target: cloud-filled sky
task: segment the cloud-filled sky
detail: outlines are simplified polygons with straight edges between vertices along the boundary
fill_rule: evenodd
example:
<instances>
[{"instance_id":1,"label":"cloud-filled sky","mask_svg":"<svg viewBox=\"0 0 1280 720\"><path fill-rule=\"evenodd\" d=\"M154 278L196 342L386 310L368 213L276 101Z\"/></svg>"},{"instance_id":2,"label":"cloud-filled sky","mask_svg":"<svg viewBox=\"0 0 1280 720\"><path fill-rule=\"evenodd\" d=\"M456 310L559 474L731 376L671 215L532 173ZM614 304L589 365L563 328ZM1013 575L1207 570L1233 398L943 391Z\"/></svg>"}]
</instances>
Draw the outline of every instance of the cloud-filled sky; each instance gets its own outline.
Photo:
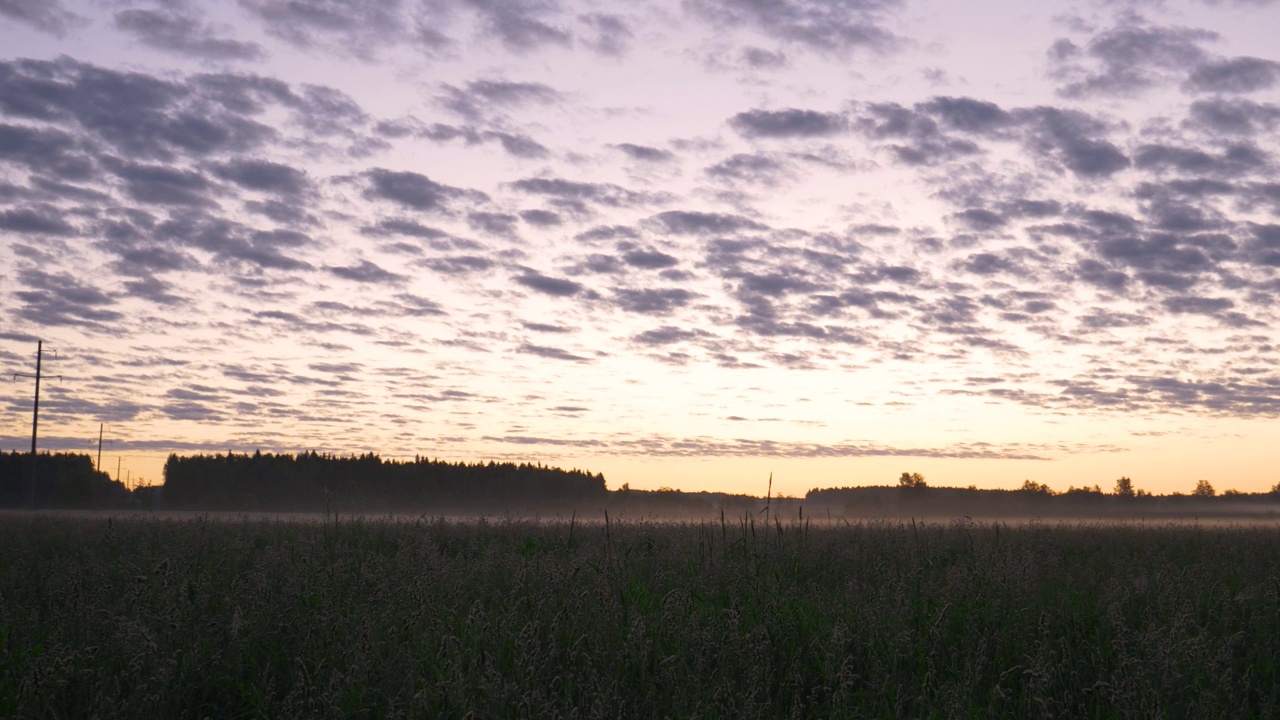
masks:
<instances>
[{"instance_id":1,"label":"cloud-filled sky","mask_svg":"<svg viewBox=\"0 0 1280 720\"><path fill-rule=\"evenodd\" d=\"M1133 477L1139 488L1187 491L1202 477L1223 489L1264 490L1280 479L1271 457L1280 439L1280 370L1276 358L1280 256L1280 3L1264 0L1018 2L923 0L316 0L0 0L0 370L32 372L37 338L52 350L41 400L42 448L93 450L105 422L104 461L157 481L167 452L305 450L458 460L525 459L604 472L610 484L762 493L770 471L779 490L894 482L901 470L922 471L932 484L1014 488L1028 477L1060 489ZM19 378L4 389L0 450L29 448L31 381Z\"/></svg>"}]
</instances>

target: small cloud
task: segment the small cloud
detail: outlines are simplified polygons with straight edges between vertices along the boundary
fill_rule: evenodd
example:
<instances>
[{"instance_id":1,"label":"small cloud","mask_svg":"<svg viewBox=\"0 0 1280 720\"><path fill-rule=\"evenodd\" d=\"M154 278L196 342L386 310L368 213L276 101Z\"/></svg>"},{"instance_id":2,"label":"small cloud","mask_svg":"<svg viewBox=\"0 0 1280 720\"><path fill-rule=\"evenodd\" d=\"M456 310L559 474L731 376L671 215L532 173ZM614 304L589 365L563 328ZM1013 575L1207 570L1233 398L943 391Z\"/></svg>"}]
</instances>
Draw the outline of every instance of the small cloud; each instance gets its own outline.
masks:
<instances>
[{"instance_id":1,"label":"small cloud","mask_svg":"<svg viewBox=\"0 0 1280 720\"><path fill-rule=\"evenodd\" d=\"M212 171L216 176L247 189L287 196L295 196L303 193L310 189L310 183L305 172L284 164L267 161L237 159L227 163L213 166Z\"/></svg>"},{"instance_id":2,"label":"small cloud","mask_svg":"<svg viewBox=\"0 0 1280 720\"><path fill-rule=\"evenodd\" d=\"M634 34L626 20L616 14L598 13L590 13L581 16L577 19L593 31L593 35L583 39L586 45L602 55L617 57L624 55L629 50Z\"/></svg>"},{"instance_id":3,"label":"small cloud","mask_svg":"<svg viewBox=\"0 0 1280 720\"><path fill-rule=\"evenodd\" d=\"M265 51L258 43L245 42L219 37L214 29L193 16L173 10L141 9L131 9L117 12L113 18L117 27L132 34L143 44L153 48L198 58L217 60L259 60L265 57Z\"/></svg>"},{"instance_id":4,"label":"small cloud","mask_svg":"<svg viewBox=\"0 0 1280 720\"><path fill-rule=\"evenodd\" d=\"M757 47L747 47L741 52L742 61L748 66L757 70L776 70L786 67L789 61L786 55L779 51L772 51Z\"/></svg>"},{"instance_id":5,"label":"small cloud","mask_svg":"<svg viewBox=\"0 0 1280 720\"><path fill-rule=\"evenodd\" d=\"M585 286L570 280L545 276L535 271L526 269L524 273L513 278L516 282L539 292L558 297L567 297L575 295L583 291Z\"/></svg>"},{"instance_id":6,"label":"small cloud","mask_svg":"<svg viewBox=\"0 0 1280 720\"><path fill-rule=\"evenodd\" d=\"M551 333L560 334L573 332L575 330L567 326L535 322L522 322L521 326L529 330L536 332Z\"/></svg>"},{"instance_id":7,"label":"small cloud","mask_svg":"<svg viewBox=\"0 0 1280 720\"><path fill-rule=\"evenodd\" d=\"M1190 73L1184 86L1187 89L1202 92L1227 93L1249 93L1272 88L1280 79L1280 62L1251 57L1237 57L1228 59L1213 61L1198 66Z\"/></svg>"},{"instance_id":8,"label":"small cloud","mask_svg":"<svg viewBox=\"0 0 1280 720\"><path fill-rule=\"evenodd\" d=\"M385 284L394 285L403 283L407 280L406 276L390 272L367 260L363 260L359 264L351 266L326 266L325 270L336 276L349 280L362 283Z\"/></svg>"},{"instance_id":9,"label":"small cloud","mask_svg":"<svg viewBox=\"0 0 1280 720\"><path fill-rule=\"evenodd\" d=\"M744 230L765 230L766 226L744 217L736 215L687 211L667 211L657 215L653 218L670 232L685 234L698 234L709 233L722 234L738 232Z\"/></svg>"},{"instance_id":10,"label":"small cloud","mask_svg":"<svg viewBox=\"0 0 1280 720\"><path fill-rule=\"evenodd\" d=\"M574 354L559 348L543 346L526 343L518 347L518 352L529 354L552 359L569 361L574 362L590 362L590 359L585 357Z\"/></svg>"},{"instance_id":11,"label":"small cloud","mask_svg":"<svg viewBox=\"0 0 1280 720\"><path fill-rule=\"evenodd\" d=\"M668 254L654 250L632 250L624 254L622 258L625 263L633 267L648 269L662 269L672 267L680 263L677 258Z\"/></svg>"},{"instance_id":12,"label":"small cloud","mask_svg":"<svg viewBox=\"0 0 1280 720\"><path fill-rule=\"evenodd\" d=\"M58 37L63 37L73 28L87 23L86 19L65 9L62 4L62 0L2 0L0 4L0 15L7 17Z\"/></svg>"},{"instance_id":13,"label":"small cloud","mask_svg":"<svg viewBox=\"0 0 1280 720\"><path fill-rule=\"evenodd\" d=\"M775 111L755 110L739 113L730 120L730 124L740 133L747 137L756 138L810 138L832 135L842 131L847 127L843 117L837 114L791 108Z\"/></svg>"},{"instance_id":14,"label":"small cloud","mask_svg":"<svg viewBox=\"0 0 1280 720\"><path fill-rule=\"evenodd\" d=\"M482 193L449 186L438 183L419 173L404 171L396 171L376 168L363 174L371 183L365 193L368 197L388 200L409 208L422 211L443 211L454 199L465 198L480 199L485 197Z\"/></svg>"},{"instance_id":15,"label":"small cloud","mask_svg":"<svg viewBox=\"0 0 1280 720\"><path fill-rule=\"evenodd\" d=\"M611 146L622 152L634 160L645 162L668 162L675 159L675 155L669 151L651 147L629 143L622 143Z\"/></svg>"},{"instance_id":16,"label":"small cloud","mask_svg":"<svg viewBox=\"0 0 1280 720\"><path fill-rule=\"evenodd\" d=\"M1234 302L1225 298L1213 298L1190 296L1170 297L1163 301L1163 306L1171 312L1179 314L1214 314L1228 309L1234 306Z\"/></svg>"},{"instance_id":17,"label":"small cloud","mask_svg":"<svg viewBox=\"0 0 1280 720\"><path fill-rule=\"evenodd\" d=\"M526 223L539 227L555 227L563 224L561 217L556 213L544 210L532 209L519 212L519 216Z\"/></svg>"}]
</instances>

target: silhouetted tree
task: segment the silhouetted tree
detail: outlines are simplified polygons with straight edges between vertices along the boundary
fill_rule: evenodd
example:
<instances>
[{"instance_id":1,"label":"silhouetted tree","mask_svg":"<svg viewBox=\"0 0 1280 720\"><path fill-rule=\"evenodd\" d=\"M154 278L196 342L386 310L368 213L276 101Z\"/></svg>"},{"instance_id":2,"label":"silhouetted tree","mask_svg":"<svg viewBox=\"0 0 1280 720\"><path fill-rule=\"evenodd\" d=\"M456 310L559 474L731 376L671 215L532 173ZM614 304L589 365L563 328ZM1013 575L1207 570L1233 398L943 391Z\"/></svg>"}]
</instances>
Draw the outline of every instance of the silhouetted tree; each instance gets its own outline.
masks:
<instances>
[{"instance_id":1,"label":"silhouetted tree","mask_svg":"<svg viewBox=\"0 0 1280 720\"><path fill-rule=\"evenodd\" d=\"M1044 496L1051 496L1055 493L1049 486L1027 479L1019 489L1020 492Z\"/></svg>"},{"instance_id":2,"label":"silhouetted tree","mask_svg":"<svg viewBox=\"0 0 1280 720\"><path fill-rule=\"evenodd\" d=\"M899 486L903 488L918 489L923 489L928 487L926 482L924 476L919 473L913 473L903 472L899 479Z\"/></svg>"},{"instance_id":3,"label":"silhouetted tree","mask_svg":"<svg viewBox=\"0 0 1280 720\"><path fill-rule=\"evenodd\" d=\"M1207 480L1201 479L1197 483L1191 494L1196 497L1212 497L1216 495L1216 492L1212 485Z\"/></svg>"},{"instance_id":4,"label":"silhouetted tree","mask_svg":"<svg viewBox=\"0 0 1280 720\"><path fill-rule=\"evenodd\" d=\"M1114 491L1115 495L1123 497L1135 497L1135 489L1131 479L1125 475L1116 480Z\"/></svg>"}]
</instances>

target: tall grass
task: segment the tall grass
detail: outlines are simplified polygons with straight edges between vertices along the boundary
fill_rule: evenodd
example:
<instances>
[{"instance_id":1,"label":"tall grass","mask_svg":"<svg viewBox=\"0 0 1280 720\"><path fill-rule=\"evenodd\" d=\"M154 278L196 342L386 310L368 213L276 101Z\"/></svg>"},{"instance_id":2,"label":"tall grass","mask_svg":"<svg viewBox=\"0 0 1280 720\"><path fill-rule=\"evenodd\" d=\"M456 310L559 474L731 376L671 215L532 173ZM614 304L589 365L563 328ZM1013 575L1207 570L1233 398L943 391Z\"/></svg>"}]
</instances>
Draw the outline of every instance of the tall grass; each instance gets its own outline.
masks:
<instances>
[{"instance_id":1,"label":"tall grass","mask_svg":"<svg viewBox=\"0 0 1280 720\"><path fill-rule=\"evenodd\" d=\"M333 519L316 523L13 516L0 519L0 716L11 717L706 717L1280 717L1280 532L1271 529L1181 526L928 524L888 522L827 526L747 516L710 523L564 522Z\"/></svg>"}]
</instances>

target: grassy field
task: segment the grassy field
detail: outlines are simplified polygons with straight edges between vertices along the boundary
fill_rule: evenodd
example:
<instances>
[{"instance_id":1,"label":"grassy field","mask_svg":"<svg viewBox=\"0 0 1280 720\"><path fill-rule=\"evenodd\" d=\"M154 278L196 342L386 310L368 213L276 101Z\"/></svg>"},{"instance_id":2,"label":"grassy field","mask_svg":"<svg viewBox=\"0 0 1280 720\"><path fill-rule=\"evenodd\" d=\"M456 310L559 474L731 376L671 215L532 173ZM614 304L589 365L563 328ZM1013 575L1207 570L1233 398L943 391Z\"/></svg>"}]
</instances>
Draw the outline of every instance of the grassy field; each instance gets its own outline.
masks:
<instances>
[{"instance_id":1,"label":"grassy field","mask_svg":"<svg viewBox=\"0 0 1280 720\"><path fill-rule=\"evenodd\" d=\"M827 526L739 518L704 524L324 519L314 522L9 515L0 521L0 716L37 718L606 717L1232 717L1280 717L1280 530L1263 527L933 523L889 522Z\"/></svg>"}]
</instances>

